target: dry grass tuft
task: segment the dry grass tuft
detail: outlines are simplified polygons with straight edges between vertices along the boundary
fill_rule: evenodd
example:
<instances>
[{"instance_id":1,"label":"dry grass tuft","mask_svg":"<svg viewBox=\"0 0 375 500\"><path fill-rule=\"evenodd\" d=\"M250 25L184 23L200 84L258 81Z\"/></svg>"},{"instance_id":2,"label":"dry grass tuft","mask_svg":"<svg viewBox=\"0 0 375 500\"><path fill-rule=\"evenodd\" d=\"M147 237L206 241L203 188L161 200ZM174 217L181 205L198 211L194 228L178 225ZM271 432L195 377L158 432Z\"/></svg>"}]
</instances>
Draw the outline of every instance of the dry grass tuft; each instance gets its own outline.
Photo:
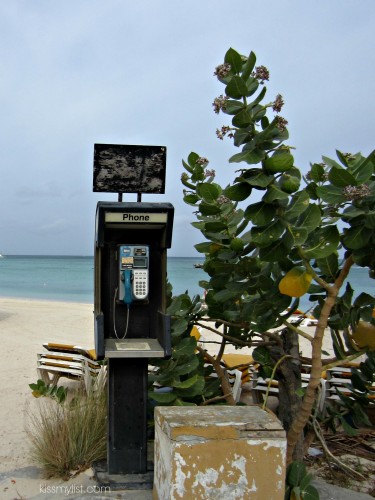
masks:
<instances>
[{"instance_id":1,"label":"dry grass tuft","mask_svg":"<svg viewBox=\"0 0 375 500\"><path fill-rule=\"evenodd\" d=\"M72 400L61 405L48 398L38 399L37 409L33 412L29 407L27 431L31 442L31 456L44 470L46 477L60 477L66 479L74 473L84 470L91 466L93 462L104 459L106 455L106 422L107 410L105 392L87 394L80 391Z\"/></svg>"}]
</instances>

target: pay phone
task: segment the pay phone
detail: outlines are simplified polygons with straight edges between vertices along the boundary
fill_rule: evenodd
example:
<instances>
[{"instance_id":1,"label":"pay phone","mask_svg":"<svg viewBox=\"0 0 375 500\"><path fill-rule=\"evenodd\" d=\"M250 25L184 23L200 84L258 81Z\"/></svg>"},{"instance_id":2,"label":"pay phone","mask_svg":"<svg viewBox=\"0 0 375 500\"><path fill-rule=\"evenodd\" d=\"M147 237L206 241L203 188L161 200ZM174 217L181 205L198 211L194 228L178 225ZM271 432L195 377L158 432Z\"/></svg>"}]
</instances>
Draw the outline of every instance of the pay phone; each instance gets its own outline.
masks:
<instances>
[{"instance_id":1,"label":"pay phone","mask_svg":"<svg viewBox=\"0 0 375 500\"><path fill-rule=\"evenodd\" d=\"M115 291L113 309L113 319L114 331L116 338L122 340L126 338L128 331L129 323L131 312L131 304L135 301L140 301L147 302L149 290L149 246L145 245L120 245L118 251L118 258L119 264L118 268L119 274L119 279L118 286ZM124 330L122 334L117 332L116 317L117 304L125 303L127 307L126 322Z\"/></svg>"},{"instance_id":2,"label":"pay phone","mask_svg":"<svg viewBox=\"0 0 375 500\"><path fill-rule=\"evenodd\" d=\"M130 305L133 301L142 300L147 300L148 296L149 282L149 274L148 270L149 264L149 247L145 245L121 245L119 248L119 300L122 300L126 304Z\"/></svg>"}]
</instances>

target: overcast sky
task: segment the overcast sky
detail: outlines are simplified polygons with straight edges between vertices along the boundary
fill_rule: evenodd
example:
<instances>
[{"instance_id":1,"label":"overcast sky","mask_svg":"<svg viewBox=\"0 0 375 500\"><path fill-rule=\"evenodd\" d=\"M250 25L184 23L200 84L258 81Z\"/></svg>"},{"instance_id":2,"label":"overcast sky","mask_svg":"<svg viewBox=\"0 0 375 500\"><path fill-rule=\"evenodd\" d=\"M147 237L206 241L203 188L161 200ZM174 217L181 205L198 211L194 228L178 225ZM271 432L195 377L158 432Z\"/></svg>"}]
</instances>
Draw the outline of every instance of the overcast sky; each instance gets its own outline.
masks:
<instances>
[{"instance_id":1,"label":"overcast sky","mask_svg":"<svg viewBox=\"0 0 375 500\"><path fill-rule=\"evenodd\" d=\"M267 66L271 74L267 95L270 101L280 92L286 102L282 114L289 122L290 144L296 147L296 165L306 172L310 162L320 161L321 155L334 156L336 149L367 154L375 148L374 123L375 49L374 44L375 0L296 0L272 1L164 0L0 0L0 254L93 255L95 206L98 200L118 200L115 194L93 194L92 189L93 152L95 143L161 145L167 147L167 174L165 195L143 197L143 201L170 201L175 207L173 246L169 254L175 256L197 256L193 244L203 240L199 232L189 225L193 221L192 208L182 202L181 162L192 150L208 158L219 182L229 181L238 165L227 164L228 157L239 151L229 142L217 140L215 130L230 121L224 116L213 113L212 101L225 90L213 75L214 68L222 62L226 50L231 46L244 55L254 50L259 64ZM128 195L123 201L135 201L134 195Z\"/></svg>"}]
</instances>

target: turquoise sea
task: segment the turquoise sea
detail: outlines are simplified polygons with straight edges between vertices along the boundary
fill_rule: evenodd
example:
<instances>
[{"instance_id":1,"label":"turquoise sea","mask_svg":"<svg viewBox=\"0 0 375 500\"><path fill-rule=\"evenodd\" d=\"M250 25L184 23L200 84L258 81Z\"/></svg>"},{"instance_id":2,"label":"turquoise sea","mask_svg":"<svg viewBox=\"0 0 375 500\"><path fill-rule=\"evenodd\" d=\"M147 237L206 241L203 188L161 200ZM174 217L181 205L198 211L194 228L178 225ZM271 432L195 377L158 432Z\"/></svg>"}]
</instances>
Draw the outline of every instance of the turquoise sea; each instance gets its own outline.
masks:
<instances>
[{"instance_id":1,"label":"turquoise sea","mask_svg":"<svg viewBox=\"0 0 375 500\"><path fill-rule=\"evenodd\" d=\"M6 297L61 301L89 303L93 303L94 291L94 262L93 257L55 256L2 256L0 260L0 297ZM190 258L168 257L168 279L172 283L174 295L181 294L188 290L190 295L202 294L202 290L198 284L199 280L205 279L207 273L193 265L204 262L201 258Z\"/></svg>"},{"instance_id":2,"label":"turquoise sea","mask_svg":"<svg viewBox=\"0 0 375 500\"><path fill-rule=\"evenodd\" d=\"M5 256L0 259L0 297L6 297L61 301L89 303L93 303L94 262L92 257L40 256ZM199 287L198 282L207 277L206 272L194 266L204 261L199 257L168 257L168 279L172 283L174 296L183 293L187 290L191 296L197 294L202 295L203 290ZM363 291L373 295L375 291L375 280L368 279L368 269L353 268L350 277L350 282L357 295ZM302 298L300 306L305 310L312 306L307 299Z\"/></svg>"}]
</instances>

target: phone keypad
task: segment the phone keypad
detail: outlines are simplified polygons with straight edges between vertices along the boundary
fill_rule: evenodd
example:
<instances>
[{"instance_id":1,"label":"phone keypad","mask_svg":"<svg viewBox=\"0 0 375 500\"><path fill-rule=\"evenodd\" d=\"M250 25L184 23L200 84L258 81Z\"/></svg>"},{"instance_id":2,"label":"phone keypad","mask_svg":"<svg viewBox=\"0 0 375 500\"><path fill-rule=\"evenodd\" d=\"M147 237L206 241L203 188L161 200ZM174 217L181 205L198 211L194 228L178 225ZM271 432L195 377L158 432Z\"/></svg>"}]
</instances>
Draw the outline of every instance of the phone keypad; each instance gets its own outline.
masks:
<instances>
[{"instance_id":1,"label":"phone keypad","mask_svg":"<svg viewBox=\"0 0 375 500\"><path fill-rule=\"evenodd\" d=\"M133 287L134 295L138 298L143 298L147 297L148 293L148 281L147 279L148 271L144 270L134 270L133 273L134 273L133 282Z\"/></svg>"}]
</instances>

